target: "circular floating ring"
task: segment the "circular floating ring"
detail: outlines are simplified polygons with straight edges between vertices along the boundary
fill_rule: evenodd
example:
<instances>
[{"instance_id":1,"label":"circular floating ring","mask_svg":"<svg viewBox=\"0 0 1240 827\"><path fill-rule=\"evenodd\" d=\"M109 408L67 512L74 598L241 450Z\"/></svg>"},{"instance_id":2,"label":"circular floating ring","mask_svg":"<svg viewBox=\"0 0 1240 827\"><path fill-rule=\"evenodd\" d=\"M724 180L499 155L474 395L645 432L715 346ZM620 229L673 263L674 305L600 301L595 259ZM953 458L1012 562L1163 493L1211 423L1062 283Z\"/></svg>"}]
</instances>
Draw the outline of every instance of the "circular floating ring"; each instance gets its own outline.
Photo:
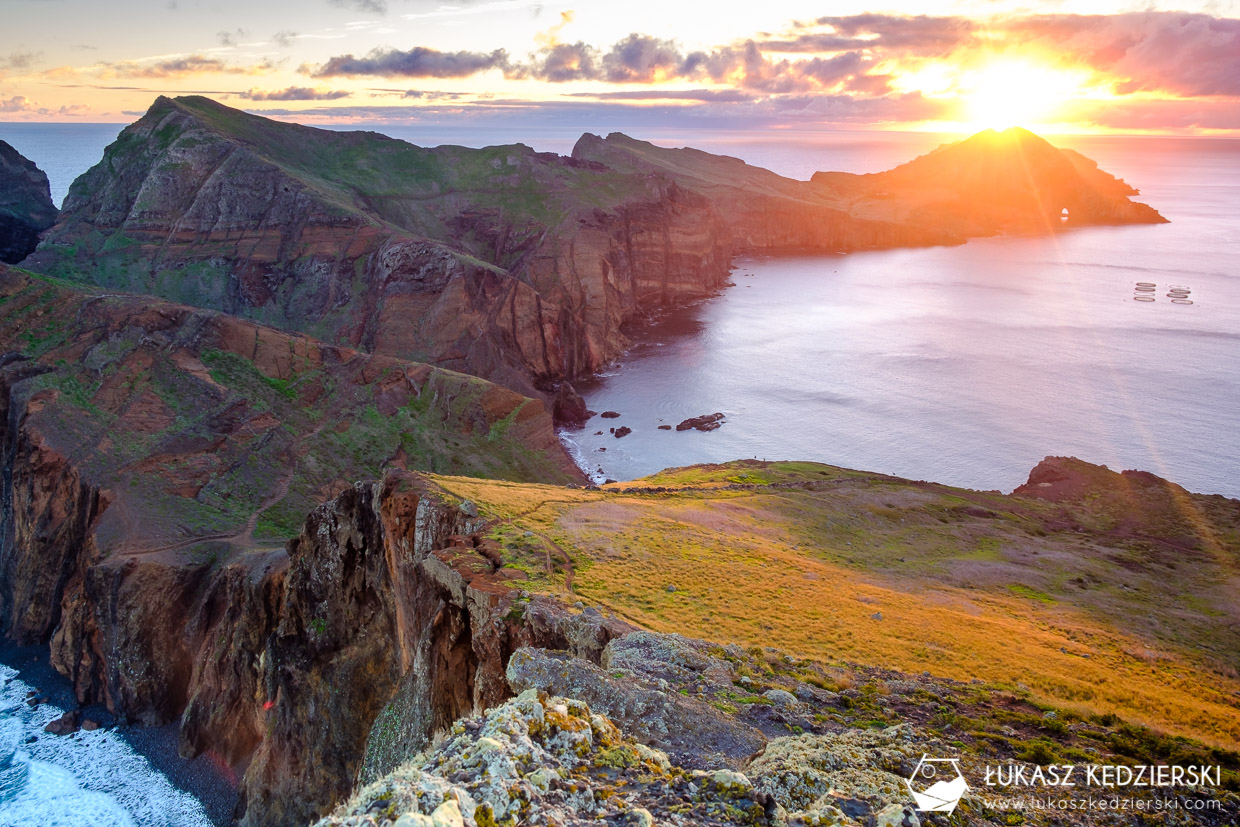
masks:
<instances>
[{"instance_id":1,"label":"circular floating ring","mask_svg":"<svg viewBox=\"0 0 1240 827\"><path fill-rule=\"evenodd\" d=\"M1192 305L1193 303L1191 300L1179 298L1171 299L1171 303L1179 304L1184 305Z\"/></svg>"},{"instance_id":2,"label":"circular floating ring","mask_svg":"<svg viewBox=\"0 0 1240 827\"><path fill-rule=\"evenodd\" d=\"M1144 302L1154 302L1155 298L1151 296L1143 295L1138 295L1133 297L1135 301Z\"/></svg>"},{"instance_id":3,"label":"circular floating ring","mask_svg":"<svg viewBox=\"0 0 1240 827\"><path fill-rule=\"evenodd\" d=\"M1146 282L1138 282L1135 284L1139 287L1145 287L1152 288L1156 287L1156 283Z\"/></svg>"},{"instance_id":4,"label":"circular floating ring","mask_svg":"<svg viewBox=\"0 0 1240 827\"><path fill-rule=\"evenodd\" d=\"M1155 291L1155 287L1145 287L1139 286L1134 288L1136 292L1145 293L1151 293Z\"/></svg>"},{"instance_id":5,"label":"circular floating ring","mask_svg":"<svg viewBox=\"0 0 1240 827\"><path fill-rule=\"evenodd\" d=\"M1188 298L1188 294L1184 293L1167 293L1167 298L1178 299L1184 299Z\"/></svg>"}]
</instances>

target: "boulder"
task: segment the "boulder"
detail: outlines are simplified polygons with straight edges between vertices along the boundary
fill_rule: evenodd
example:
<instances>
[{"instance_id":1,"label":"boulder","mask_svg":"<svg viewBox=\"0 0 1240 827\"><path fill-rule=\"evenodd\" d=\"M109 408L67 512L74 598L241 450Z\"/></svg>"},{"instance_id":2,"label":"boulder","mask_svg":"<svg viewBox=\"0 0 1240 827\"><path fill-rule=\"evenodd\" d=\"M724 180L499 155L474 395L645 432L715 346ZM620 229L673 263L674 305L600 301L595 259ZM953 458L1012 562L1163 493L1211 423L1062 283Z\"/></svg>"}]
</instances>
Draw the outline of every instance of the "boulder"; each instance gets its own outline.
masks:
<instances>
[{"instance_id":1,"label":"boulder","mask_svg":"<svg viewBox=\"0 0 1240 827\"><path fill-rule=\"evenodd\" d=\"M774 739L743 769L759 791L765 791L787 810L835 810L863 823L879 813L887 813L889 805L908 805L909 796L904 782L911 774L922 753L935 751L931 745L915 742L911 727L905 724L878 730L848 730L828 735L801 735Z\"/></svg>"},{"instance_id":2,"label":"boulder","mask_svg":"<svg viewBox=\"0 0 1240 827\"><path fill-rule=\"evenodd\" d=\"M564 381L559 387L553 399L553 418L556 424L574 428L581 428L593 414L588 409L584 400L570 383Z\"/></svg>"},{"instance_id":3,"label":"boulder","mask_svg":"<svg viewBox=\"0 0 1240 827\"><path fill-rule=\"evenodd\" d=\"M71 710L49 723L44 727L44 731L56 735L67 735L75 732L78 728L78 721L79 717L76 711Z\"/></svg>"},{"instance_id":4,"label":"boulder","mask_svg":"<svg viewBox=\"0 0 1240 827\"><path fill-rule=\"evenodd\" d=\"M742 722L732 719L704 701L680 694L668 681L652 677L658 673L659 667L630 670L608 655L614 642L604 651L603 668L565 653L527 647L517 650L508 662L507 676L510 687L517 693L532 689L547 693L566 695L583 700L596 710L610 717L626 735L665 752L677 763L688 768L707 770L737 768L762 747L766 740L759 731ZM669 663L668 668L683 668Z\"/></svg>"}]
</instances>

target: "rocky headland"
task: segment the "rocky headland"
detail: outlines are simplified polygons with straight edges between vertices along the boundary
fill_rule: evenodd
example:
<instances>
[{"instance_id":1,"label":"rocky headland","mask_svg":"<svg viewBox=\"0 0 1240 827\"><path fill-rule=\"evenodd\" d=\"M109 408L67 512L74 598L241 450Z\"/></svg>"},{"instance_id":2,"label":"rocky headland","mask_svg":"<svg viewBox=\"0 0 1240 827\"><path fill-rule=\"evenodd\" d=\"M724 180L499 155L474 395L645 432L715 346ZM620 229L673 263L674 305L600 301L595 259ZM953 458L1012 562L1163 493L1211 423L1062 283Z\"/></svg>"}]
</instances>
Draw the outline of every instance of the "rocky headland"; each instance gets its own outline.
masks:
<instances>
[{"instance_id":1,"label":"rocky headland","mask_svg":"<svg viewBox=\"0 0 1240 827\"><path fill-rule=\"evenodd\" d=\"M526 394L551 393L559 382L589 375L625 351L625 325L647 311L714 292L726 284L732 256L743 252L834 251L961 243L968 237L1017 230L1061 228L1060 209L1070 208L1070 224L1160 222L1157 211L1129 200L1132 191L1082 157L1020 130L983 134L876 177L820 173L810 182L792 180L735 159L690 149L665 149L621 135L583 135L568 158L522 146L422 148L369 132L337 132L266 120L199 97L160 98L69 191L62 216L27 266L49 274L236 314L348 347L431 363L487 378Z\"/></svg>"},{"instance_id":2,"label":"rocky headland","mask_svg":"<svg viewBox=\"0 0 1240 827\"><path fill-rule=\"evenodd\" d=\"M0 263L15 264L24 260L38 245L41 234L56 223L58 212L51 199L49 182L45 173L6 142L0 140Z\"/></svg>"}]
</instances>

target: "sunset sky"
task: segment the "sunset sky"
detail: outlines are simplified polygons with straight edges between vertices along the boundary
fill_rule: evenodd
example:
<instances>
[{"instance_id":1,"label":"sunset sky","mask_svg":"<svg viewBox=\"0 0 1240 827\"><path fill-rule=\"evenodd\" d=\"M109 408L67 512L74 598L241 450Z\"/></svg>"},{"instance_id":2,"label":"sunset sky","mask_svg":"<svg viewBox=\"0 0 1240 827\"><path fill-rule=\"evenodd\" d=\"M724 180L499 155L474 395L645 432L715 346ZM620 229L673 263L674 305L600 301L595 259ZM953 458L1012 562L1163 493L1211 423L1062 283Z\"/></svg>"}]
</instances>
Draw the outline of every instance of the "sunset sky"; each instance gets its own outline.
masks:
<instances>
[{"instance_id":1,"label":"sunset sky","mask_svg":"<svg viewBox=\"0 0 1240 827\"><path fill-rule=\"evenodd\" d=\"M0 120L126 122L138 117L158 94L202 94L253 112L311 123L388 123L565 124L612 120L666 126L816 129L864 128L959 130L1016 124L1051 131L1240 133L1240 0L1193 0L1175 5L1093 0L1040 3L974 0L927 5L893 0L779 0L738 3L687 3L674 0L455 0L304 0L281 3L246 0L4 0L4 32L0 36Z\"/></svg>"}]
</instances>

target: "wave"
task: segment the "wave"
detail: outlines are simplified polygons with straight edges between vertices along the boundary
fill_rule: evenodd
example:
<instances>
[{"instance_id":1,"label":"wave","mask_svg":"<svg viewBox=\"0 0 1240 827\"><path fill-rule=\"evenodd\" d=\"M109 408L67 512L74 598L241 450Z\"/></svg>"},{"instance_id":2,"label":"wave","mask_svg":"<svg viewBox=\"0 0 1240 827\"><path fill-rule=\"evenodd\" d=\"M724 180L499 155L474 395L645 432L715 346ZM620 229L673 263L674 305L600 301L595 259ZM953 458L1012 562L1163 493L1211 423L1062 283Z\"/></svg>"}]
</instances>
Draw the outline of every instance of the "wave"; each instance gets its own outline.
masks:
<instances>
[{"instance_id":1,"label":"wave","mask_svg":"<svg viewBox=\"0 0 1240 827\"><path fill-rule=\"evenodd\" d=\"M18 679L16 670L0 664L0 824L19 827L212 827L201 802L175 786L116 734L107 730L81 731L67 737L44 733L42 728L65 712L50 703L31 708L24 701L31 687Z\"/></svg>"}]
</instances>

